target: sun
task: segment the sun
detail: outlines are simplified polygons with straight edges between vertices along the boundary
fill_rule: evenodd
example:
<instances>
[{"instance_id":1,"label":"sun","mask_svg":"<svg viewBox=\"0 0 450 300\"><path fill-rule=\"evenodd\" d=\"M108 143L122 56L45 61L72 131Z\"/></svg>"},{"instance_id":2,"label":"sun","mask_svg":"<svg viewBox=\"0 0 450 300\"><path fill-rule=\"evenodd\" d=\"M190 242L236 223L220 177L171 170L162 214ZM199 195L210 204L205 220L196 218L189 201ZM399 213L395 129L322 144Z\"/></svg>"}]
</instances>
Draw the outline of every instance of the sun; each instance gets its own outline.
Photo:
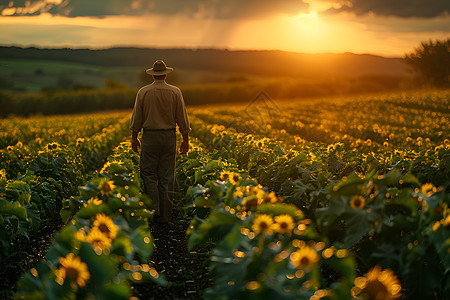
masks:
<instances>
[{"instance_id":1,"label":"sun","mask_svg":"<svg viewBox=\"0 0 450 300\"><path fill-rule=\"evenodd\" d=\"M322 19L316 11L313 10L307 13L302 13L288 18L289 33L294 39L298 39L306 42L318 44L322 44L324 38L326 38L328 32L326 23Z\"/></svg>"}]
</instances>

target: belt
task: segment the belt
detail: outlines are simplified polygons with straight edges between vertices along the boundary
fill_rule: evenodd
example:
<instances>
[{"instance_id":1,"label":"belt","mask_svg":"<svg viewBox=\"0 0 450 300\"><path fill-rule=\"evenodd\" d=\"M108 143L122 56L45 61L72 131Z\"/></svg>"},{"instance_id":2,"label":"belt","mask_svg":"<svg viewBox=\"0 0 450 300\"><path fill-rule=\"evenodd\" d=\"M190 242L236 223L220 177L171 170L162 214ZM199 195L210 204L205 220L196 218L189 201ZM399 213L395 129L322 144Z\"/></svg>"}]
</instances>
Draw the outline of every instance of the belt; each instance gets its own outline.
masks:
<instances>
[{"instance_id":1,"label":"belt","mask_svg":"<svg viewBox=\"0 0 450 300\"><path fill-rule=\"evenodd\" d=\"M173 128L165 129L148 129L144 128L144 131L175 131L176 128L174 126Z\"/></svg>"}]
</instances>

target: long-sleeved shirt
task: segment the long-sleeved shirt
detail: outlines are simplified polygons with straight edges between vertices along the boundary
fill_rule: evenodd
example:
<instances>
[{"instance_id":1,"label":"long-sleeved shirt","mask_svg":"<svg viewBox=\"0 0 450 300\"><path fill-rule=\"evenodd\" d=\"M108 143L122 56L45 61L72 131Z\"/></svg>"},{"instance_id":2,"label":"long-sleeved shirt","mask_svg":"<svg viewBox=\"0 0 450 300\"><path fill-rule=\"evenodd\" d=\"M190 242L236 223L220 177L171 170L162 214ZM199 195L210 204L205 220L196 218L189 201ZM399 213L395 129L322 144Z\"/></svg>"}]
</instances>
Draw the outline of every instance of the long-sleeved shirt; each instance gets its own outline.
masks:
<instances>
[{"instance_id":1,"label":"long-sleeved shirt","mask_svg":"<svg viewBox=\"0 0 450 300\"><path fill-rule=\"evenodd\" d=\"M177 123L181 134L186 134L191 131L184 100L180 89L172 85L166 83L165 80L155 80L153 83L143 87L138 92L136 98L130 125L130 130L139 132L142 128L150 130L156 130L176 128Z\"/></svg>"}]
</instances>

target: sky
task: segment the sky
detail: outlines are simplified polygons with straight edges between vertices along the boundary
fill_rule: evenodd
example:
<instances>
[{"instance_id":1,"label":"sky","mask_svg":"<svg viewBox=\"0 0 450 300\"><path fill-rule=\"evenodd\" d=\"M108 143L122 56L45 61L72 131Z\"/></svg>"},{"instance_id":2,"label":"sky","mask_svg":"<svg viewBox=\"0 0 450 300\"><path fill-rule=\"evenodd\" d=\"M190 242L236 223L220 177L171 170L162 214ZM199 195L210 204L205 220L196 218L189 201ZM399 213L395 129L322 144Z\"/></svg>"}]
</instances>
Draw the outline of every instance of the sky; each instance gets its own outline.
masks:
<instances>
[{"instance_id":1,"label":"sky","mask_svg":"<svg viewBox=\"0 0 450 300\"><path fill-rule=\"evenodd\" d=\"M367 53L391 57L400 57L412 51L424 41L450 38L450 0L0 0L0 45L83 48L106 48L114 46L130 46L164 48L213 48L235 50L280 50L304 53Z\"/></svg>"}]
</instances>

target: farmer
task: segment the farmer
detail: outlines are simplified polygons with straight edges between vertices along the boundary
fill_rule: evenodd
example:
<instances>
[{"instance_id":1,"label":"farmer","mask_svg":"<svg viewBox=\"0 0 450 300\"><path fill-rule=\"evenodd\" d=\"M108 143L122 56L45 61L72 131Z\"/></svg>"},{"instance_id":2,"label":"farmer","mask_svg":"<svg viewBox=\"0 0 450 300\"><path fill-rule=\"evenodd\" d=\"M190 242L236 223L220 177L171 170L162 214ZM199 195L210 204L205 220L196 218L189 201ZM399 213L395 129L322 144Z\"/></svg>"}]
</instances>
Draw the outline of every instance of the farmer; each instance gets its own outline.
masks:
<instances>
[{"instance_id":1,"label":"farmer","mask_svg":"<svg viewBox=\"0 0 450 300\"><path fill-rule=\"evenodd\" d=\"M151 198L154 208L154 222L161 223L168 223L172 212L176 148L176 125L178 124L179 130L182 135L183 139L179 149L180 153L187 153L189 149L189 138L190 126L183 97L180 89L165 82L166 76L174 69L169 67L161 60L156 60L151 69L145 71L153 76L154 82L141 88L137 94L132 115L130 127L132 134L132 150L138 152L141 147L140 160L140 173L144 183L144 191ZM137 135L143 128L142 141L142 147Z\"/></svg>"}]
</instances>

